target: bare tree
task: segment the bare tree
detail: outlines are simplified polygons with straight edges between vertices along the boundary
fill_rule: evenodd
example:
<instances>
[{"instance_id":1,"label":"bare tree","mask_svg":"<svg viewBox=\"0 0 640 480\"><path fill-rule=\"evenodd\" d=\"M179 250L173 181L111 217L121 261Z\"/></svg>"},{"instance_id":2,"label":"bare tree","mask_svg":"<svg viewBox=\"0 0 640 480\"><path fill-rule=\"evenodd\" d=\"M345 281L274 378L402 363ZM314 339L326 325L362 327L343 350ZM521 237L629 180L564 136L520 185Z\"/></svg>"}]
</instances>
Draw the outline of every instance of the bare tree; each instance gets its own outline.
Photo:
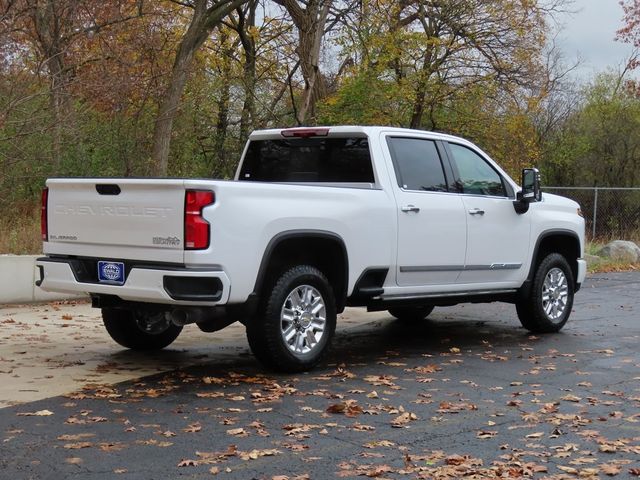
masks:
<instances>
[{"instance_id":1,"label":"bare tree","mask_svg":"<svg viewBox=\"0 0 640 480\"><path fill-rule=\"evenodd\" d=\"M324 97L326 89L325 81L320 70L320 53L329 15L333 0L311 0L307 1L289 0L273 0L286 9L298 31L298 45L296 49L305 85L301 101L296 113L298 123L302 125L308 122L314 123L316 114L315 107L318 100Z\"/></svg>"},{"instance_id":2,"label":"bare tree","mask_svg":"<svg viewBox=\"0 0 640 480\"><path fill-rule=\"evenodd\" d=\"M221 24L224 18L248 0L220 0L212 2L208 0L193 0L188 3L176 0L171 0L175 3L191 8L193 12L189 25L179 44L167 88L165 92L156 118L153 137L152 165L152 173L157 176L166 176L168 168L168 162L174 117L178 108L188 77L189 71L193 63L194 56L206 40L214 28Z\"/></svg>"},{"instance_id":3,"label":"bare tree","mask_svg":"<svg viewBox=\"0 0 640 480\"><path fill-rule=\"evenodd\" d=\"M406 125L416 129L422 127L425 113L432 113L443 100L459 91L484 83L496 84L514 90L520 87L530 88L532 82L537 81L551 14L562 10L571 0L546 0L523 2L504 0L401 0L390 3L372 3L351 12L348 23L343 24L361 61L361 69L368 69L378 78L393 78L397 89L410 102L403 107L408 111Z\"/></svg>"},{"instance_id":4,"label":"bare tree","mask_svg":"<svg viewBox=\"0 0 640 480\"><path fill-rule=\"evenodd\" d=\"M72 114L72 105L69 87L72 80L72 71L67 64L67 57L72 38L73 18L76 13L75 6L69 2L56 2L52 0L26 0L33 29L34 41L40 51L42 62L49 76L50 107L53 114L53 159L56 170L60 167L63 138L68 122Z\"/></svg>"},{"instance_id":5,"label":"bare tree","mask_svg":"<svg viewBox=\"0 0 640 480\"><path fill-rule=\"evenodd\" d=\"M243 51L244 58L243 65L243 75L244 97L240 122L240 141L244 142L248 137L255 115L256 104L255 100L256 90L257 48L256 43L256 38L252 31L256 28L256 20L257 0L251 0L242 8L236 9L236 15L230 15L229 26L238 34Z\"/></svg>"},{"instance_id":6,"label":"bare tree","mask_svg":"<svg viewBox=\"0 0 640 480\"><path fill-rule=\"evenodd\" d=\"M78 68L86 59L78 46L82 40L94 35L105 28L142 16L143 0L110 0L102 2L94 2L90 0L0 0L0 23L4 25L3 42L8 42L10 50L30 52L37 61L38 75L43 74L47 80L51 114L52 148L51 156L53 161L54 170L58 170L61 162L61 152L65 135L73 121L74 114L71 88ZM23 64L24 70L30 69Z\"/></svg>"}]
</instances>

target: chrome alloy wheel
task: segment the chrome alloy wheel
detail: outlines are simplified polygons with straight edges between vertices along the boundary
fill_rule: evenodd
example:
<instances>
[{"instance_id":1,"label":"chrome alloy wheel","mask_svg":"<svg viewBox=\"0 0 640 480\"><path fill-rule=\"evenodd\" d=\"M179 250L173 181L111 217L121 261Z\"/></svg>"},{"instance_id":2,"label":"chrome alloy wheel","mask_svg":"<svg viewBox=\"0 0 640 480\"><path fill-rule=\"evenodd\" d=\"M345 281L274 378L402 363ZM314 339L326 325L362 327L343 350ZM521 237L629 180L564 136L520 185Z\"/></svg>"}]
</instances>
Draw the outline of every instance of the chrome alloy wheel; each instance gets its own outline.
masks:
<instances>
[{"instance_id":1,"label":"chrome alloy wheel","mask_svg":"<svg viewBox=\"0 0 640 480\"><path fill-rule=\"evenodd\" d=\"M543 285L542 296L542 303L545 314L552 321L560 319L566 311L569 294L569 288L566 276L560 268L552 268L547 274Z\"/></svg>"},{"instance_id":2,"label":"chrome alloy wheel","mask_svg":"<svg viewBox=\"0 0 640 480\"><path fill-rule=\"evenodd\" d=\"M317 289L308 285L298 285L285 299L281 312L281 332L283 340L292 353L299 355L309 353L318 345L322 338L326 327L326 310L324 298Z\"/></svg>"}]
</instances>

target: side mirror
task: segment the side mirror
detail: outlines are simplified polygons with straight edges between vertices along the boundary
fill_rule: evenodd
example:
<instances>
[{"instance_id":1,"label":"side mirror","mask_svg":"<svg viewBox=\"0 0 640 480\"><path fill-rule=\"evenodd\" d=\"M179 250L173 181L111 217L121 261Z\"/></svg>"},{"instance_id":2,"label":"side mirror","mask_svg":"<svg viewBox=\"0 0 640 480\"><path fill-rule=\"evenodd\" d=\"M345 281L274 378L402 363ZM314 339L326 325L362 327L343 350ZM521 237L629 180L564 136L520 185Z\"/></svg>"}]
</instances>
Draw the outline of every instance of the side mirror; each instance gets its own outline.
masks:
<instances>
[{"instance_id":1,"label":"side mirror","mask_svg":"<svg viewBox=\"0 0 640 480\"><path fill-rule=\"evenodd\" d=\"M517 193L517 198L514 202L514 208L518 214L523 214L528 211L530 203L537 202L542 200L542 194L540 186L540 174L538 169L534 168L527 168L522 170L522 190Z\"/></svg>"},{"instance_id":2,"label":"side mirror","mask_svg":"<svg viewBox=\"0 0 640 480\"><path fill-rule=\"evenodd\" d=\"M522 170L522 199L526 200L530 202L535 201L541 201L540 176L538 169L534 168L527 168Z\"/></svg>"}]
</instances>

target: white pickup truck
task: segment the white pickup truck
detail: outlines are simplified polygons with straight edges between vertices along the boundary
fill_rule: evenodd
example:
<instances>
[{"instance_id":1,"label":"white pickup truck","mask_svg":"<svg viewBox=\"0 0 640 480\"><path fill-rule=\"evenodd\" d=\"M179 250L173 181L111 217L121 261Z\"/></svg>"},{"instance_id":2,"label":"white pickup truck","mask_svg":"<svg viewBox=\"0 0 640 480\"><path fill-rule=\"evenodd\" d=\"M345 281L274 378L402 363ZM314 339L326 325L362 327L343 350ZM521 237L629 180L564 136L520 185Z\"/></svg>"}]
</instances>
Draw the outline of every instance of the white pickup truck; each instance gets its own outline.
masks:
<instances>
[{"instance_id":1,"label":"white pickup truck","mask_svg":"<svg viewBox=\"0 0 640 480\"><path fill-rule=\"evenodd\" d=\"M37 283L45 291L90 293L94 307L101 308L105 327L116 343L131 349L158 349L168 346L188 323L212 333L238 320L245 325L251 350L266 366L287 372L309 369L324 356L334 334L337 315L347 306L366 306L370 311L385 310L402 321L423 320L435 307L460 303L501 301L514 303L522 325L535 333L560 331L571 313L574 295L585 278L584 223L578 203L541 192L536 169L524 169L521 188L479 148L464 139L442 134L395 128L349 126L256 131L250 136L234 180L98 178L49 179L43 192L42 229L45 256L36 261L41 275Z\"/></svg>"}]
</instances>

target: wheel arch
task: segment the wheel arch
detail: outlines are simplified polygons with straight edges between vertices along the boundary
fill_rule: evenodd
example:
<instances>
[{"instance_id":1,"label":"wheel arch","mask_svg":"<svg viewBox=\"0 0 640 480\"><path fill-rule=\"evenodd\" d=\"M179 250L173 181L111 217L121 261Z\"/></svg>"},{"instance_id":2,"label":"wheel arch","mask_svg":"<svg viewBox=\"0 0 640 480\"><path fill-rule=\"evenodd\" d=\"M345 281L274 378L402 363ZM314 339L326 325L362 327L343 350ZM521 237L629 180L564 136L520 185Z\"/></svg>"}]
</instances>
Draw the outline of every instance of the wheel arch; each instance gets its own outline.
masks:
<instances>
[{"instance_id":1,"label":"wheel arch","mask_svg":"<svg viewBox=\"0 0 640 480\"><path fill-rule=\"evenodd\" d=\"M558 253L563 255L571 267L574 279L574 287L577 291L578 264L577 260L581 257L581 247L580 238L576 232L570 230L560 229L551 229L543 232L539 235L534 248L527 279L525 283L530 286L535 274L536 269L542 260L550 253Z\"/></svg>"},{"instance_id":2,"label":"wheel arch","mask_svg":"<svg viewBox=\"0 0 640 480\"><path fill-rule=\"evenodd\" d=\"M253 293L259 299L264 288L280 274L284 272L288 267L299 264L309 264L319 269L326 276L334 291L337 311L341 313L344 309L347 295L349 268L347 248L342 237L334 232L319 230L290 230L275 235L268 243L262 258L257 275Z\"/></svg>"}]
</instances>

